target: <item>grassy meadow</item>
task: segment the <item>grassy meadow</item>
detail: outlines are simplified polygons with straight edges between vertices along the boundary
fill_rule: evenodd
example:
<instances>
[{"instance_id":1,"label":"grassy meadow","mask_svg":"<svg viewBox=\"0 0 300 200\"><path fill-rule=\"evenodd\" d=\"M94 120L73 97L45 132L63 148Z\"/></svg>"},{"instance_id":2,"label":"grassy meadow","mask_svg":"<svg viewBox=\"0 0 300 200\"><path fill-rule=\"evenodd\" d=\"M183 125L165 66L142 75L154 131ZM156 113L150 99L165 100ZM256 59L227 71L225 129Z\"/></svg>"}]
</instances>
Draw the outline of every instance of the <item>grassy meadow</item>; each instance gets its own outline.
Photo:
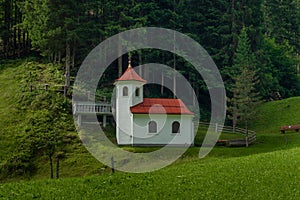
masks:
<instances>
[{"instance_id":1,"label":"grassy meadow","mask_svg":"<svg viewBox=\"0 0 300 200\"><path fill-rule=\"evenodd\" d=\"M251 130L257 131L257 141L247 148L243 147L228 147L216 146L204 159L198 159L199 147L190 147L182 157L169 166L154 172L139 174L133 174L120 172L112 173L109 167L105 166L91 156L79 141L68 147L66 158L61 161L60 179L49 179L49 164L46 157L42 156L35 161L36 173L29 177L14 177L0 181L0 199L140 199L300 199L300 132L288 131L284 134L279 133L280 126L296 124L300 124L300 96L287 99L265 103L258 107L258 111L255 117L249 124ZM22 119L22 115L14 106L16 102L18 88L23 77L19 76L29 68L20 61L17 67L9 63L0 66L0 74L0 164L13 149L12 144L15 142L9 139L19 130L18 124ZM142 148L124 147L127 151L144 152L155 150L155 148ZM228 135L221 135L221 138L228 138Z\"/></svg>"},{"instance_id":2,"label":"grassy meadow","mask_svg":"<svg viewBox=\"0 0 300 200\"><path fill-rule=\"evenodd\" d=\"M14 183L9 183L0 185L0 197L6 199L115 199L297 199L300 195L299 184L300 170L299 147L286 150L282 150L266 153L226 158L217 157L201 160L196 159L178 163L158 171L150 173L138 174L128 174L119 172L114 174L104 174L100 176L94 176L79 178L69 178L54 180L44 180Z\"/></svg>"}]
</instances>

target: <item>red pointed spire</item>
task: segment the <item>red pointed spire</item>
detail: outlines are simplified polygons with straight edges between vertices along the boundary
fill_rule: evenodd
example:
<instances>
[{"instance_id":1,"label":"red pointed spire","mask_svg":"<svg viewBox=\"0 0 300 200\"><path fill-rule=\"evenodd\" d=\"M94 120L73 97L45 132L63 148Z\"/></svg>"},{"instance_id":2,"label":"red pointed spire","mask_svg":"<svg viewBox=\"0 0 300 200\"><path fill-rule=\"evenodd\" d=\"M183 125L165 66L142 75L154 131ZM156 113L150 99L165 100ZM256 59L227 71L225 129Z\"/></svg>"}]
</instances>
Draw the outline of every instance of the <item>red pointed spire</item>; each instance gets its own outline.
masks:
<instances>
[{"instance_id":1,"label":"red pointed spire","mask_svg":"<svg viewBox=\"0 0 300 200\"><path fill-rule=\"evenodd\" d=\"M133 80L137 81L146 82L146 80L142 79L135 71L132 67L131 65L131 61L129 57L128 66L128 67L124 73L121 77L116 80L119 81L129 81Z\"/></svg>"}]
</instances>

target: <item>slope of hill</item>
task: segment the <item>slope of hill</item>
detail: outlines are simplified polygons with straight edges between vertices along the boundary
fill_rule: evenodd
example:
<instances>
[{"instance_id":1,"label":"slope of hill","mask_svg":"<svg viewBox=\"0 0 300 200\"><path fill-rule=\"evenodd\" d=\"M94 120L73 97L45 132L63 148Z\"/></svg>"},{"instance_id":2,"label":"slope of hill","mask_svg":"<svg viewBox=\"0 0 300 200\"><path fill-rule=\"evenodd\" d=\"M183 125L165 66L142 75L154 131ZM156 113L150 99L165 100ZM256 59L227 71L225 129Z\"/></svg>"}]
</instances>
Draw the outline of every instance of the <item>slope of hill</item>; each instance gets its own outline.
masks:
<instances>
[{"instance_id":1,"label":"slope of hill","mask_svg":"<svg viewBox=\"0 0 300 200\"><path fill-rule=\"evenodd\" d=\"M0 198L17 199L30 199L34 198L43 199L297 199L300 195L299 184L300 172L299 168L300 164L299 154L300 148L293 148L295 149L285 150L236 158L222 159L214 159L209 162L204 162L200 160L191 161L171 166L156 172L141 174L128 174L120 173L81 178L37 181L30 182L12 183L0 185Z\"/></svg>"},{"instance_id":2,"label":"slope of hill","mask_svg":"<svg viewBox=\"0 0 300 200\"><path fill-rule=\"evenodd\" d=\"M52 122L42 117L53 109L48 107L64 106L71 103L65 103L62 94L53 91L53 87L63 84L63 69L58 65L38 62L33 59L0 62L0 160L0 181L26 179L34 177L39 178L49 178L49 165L48 156L41 152L41 149L34 149L36 144L34 140L36 140L38 135L46 133L45 131L53 127ZM103 172L103 166L88 153L78 139L77 133L75 132L71 113L69 108L56 112L59 117L63 117L59 124L60 128L58 130L68 137L67 139L73 138L71 143L66 145L63 150L65 154L64 158L61 162L61 176L69 177L72 176L81 176L87 174L93 174L97 171ZM49 92L45 91L45 84L48 84ZM28 169L30 173L25 172L24 168ZM30 85L34 87L30 93ZM89 168L84 168L81 166L92 166ZM34 126L32 121L37 124ZM70 115L66 116L67 112Z\"/></svg>"},{"instance_id":3,"label":"slope of hill","mask_svg":"<svg viewBox=\"0 0 300 200\"><path fill-rule=\"evenodd\" d=\"M11 62L0 63L0 148L0 161L4 159L9 153L11 149L11 145L14 141L11 141L11 136L14 135L14 130L19 122L22 120L22 113L18 112L15 106L16 104L15 93L18 89L18 80L17 76L25 71L17 67L22 62L18 61Z\"/></svg>"},{"instance_id":4,"label":"slope of hill","mask_svg":"<svg viewBox=\"0 0 300 200\"><path fill-rule=\"evenodd\" d=\"M78 141L68 146L66 157L61 162L61 180L38 180L49 178L49 164L46 156L42 155L35 158L34 164L36 171L27 178L35 181L27 181L19 183L0 184L0 198L9 199L25 199L35 198L50 199L54 197L82 199L95 199L101 196L108 199L113 198L186 198L195 199L200 198L213 199L217 198L236 199L266 199L282 197L293 199L300 195L298 181L300 177L299 168L300 134L296 132L289 132L280 135L279 127L283 125L300 124L300 96L288 99L265 103L258 107L258 113L250 124L252 129L257 131L257 142L248 148L241 147L237 148L215 147L205 159L198 159L199 147L190 148L181 158L170 166L156 172L143 174L126 174L119 172L112 174L108 173L110 167L105 167L88 153ZM15 148L14 138L22 131L25 113L21 112L17 109L18 99L21 85L26 83L24 77L29 74L28 69L32 70L31 66L38 66L39 80L50 82L52 77L51 66L21 61L6 63L0 67L0 159L0 163L8 157ZM131 151L140 151L145 152L153 150L153 148L140 148L125 147ZM90 175L101 174L101 176L78 178L66 178ZM12 181L17 181L25 177L17 177ZM71 130L70 134L77 134Z\"/></svg>"},{"instance_id":5,"label":"slope of hill","mask_svg":"<svg viewBox=\"0 0 300 200\"><path fill-rule=\"evenodd\" d=\"M293 98L284 99L279 101L275 101L262 104L257 110L258 110L258 112L255 117L251 128L257 130L261 133L278 133L279 131L280 126L298 124L300 124L300 97L291 97Z\"/></svg>"}]
</instances>

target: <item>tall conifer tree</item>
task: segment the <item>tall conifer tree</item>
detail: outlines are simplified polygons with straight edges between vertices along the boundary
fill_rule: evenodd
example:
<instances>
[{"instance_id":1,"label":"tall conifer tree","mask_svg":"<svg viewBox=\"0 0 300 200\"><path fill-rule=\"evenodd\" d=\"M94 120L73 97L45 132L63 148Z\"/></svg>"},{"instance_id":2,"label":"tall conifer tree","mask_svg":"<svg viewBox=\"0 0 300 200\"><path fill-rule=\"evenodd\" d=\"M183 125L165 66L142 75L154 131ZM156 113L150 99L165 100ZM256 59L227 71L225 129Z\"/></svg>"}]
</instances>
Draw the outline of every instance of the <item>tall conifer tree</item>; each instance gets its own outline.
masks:
<instances>
[{"instance_id":1,"label":"tall conifer tree","mask_svg":"<svg viewBox=\"0 0 300 200\"><path fill-rule=\"evenodd\" d=\"M254 113L254 109L255 105L259 102L258 95L255 90L255 87L258 82L256 74L255 63L255 59L250 49L250 45L246 31L246 28L243 28L238 38L238 44L237 49L234 60L234 64L232 67L231 75L233 80L233 84L231 90L232 96L229 101L230 104L228 109L232 120L233 127L235 128L239 120L247 125L248 121Z\"/></svg>"}]
</instances>

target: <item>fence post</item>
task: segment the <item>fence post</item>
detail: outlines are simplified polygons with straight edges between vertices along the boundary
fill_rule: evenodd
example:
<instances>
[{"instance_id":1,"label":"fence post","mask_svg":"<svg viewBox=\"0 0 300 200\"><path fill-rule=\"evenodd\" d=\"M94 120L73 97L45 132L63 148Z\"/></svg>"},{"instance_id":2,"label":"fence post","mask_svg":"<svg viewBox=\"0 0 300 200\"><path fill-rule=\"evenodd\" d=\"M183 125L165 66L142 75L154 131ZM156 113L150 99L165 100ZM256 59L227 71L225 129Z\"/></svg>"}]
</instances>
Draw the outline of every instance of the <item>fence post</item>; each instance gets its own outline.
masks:
<instances>
[{"instance_id":1,"label":"fence post","mask_svg":"<svg viewBox=\"0 0 300 200\"><path fill-rule=\"evenodd\" d=\"M112 155L111 160L111 168L113 174L115 172L114 165L114 159Z\"/></svg>"},{"instance_id":2,"label":"fence post","mask_svg":"<svg viewBox=\"0 0 300 200\"><path fill-rule=\"evenodd\" d=\"M217 134L218 130L218 123L216 123L215 126L215 131Z\"/></svg>"}]
</instances>

